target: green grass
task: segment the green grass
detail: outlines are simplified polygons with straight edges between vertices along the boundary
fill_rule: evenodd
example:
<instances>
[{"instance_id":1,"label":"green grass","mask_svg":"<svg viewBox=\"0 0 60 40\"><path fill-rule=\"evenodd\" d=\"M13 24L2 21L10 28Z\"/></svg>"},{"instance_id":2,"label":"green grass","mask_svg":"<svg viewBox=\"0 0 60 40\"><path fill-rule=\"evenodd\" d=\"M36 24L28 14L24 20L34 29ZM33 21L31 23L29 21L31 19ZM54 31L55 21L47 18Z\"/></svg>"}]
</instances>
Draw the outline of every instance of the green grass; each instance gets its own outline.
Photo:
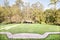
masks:
<instances>
[{"instance_id":1,"label":"green grass","mask_svg":"<svg viewBox=\"0 0 60 40\"><path fill-rule=\"evenodd\" d=\"M17 24L0 24L0 28L4 28L4 27L16 25Z\"/></svg>"},{"instance_id":2,"label":"green grass","mask_svg":"<svg viewBox=\"0 0 60 40\"><path fill-rule=\"evenodd\" d=\"M6 35L0 34L0 40L8 40L8 37Z\"/></svg>"},{"instance_id":3,"label":"green grass","mask_svg":"<svg viewBox=\"0 0 60 40\"><path fill-rule=\"evenodd\" d=\"M45 25L41 24L21 24L19 25L18 25L15 27L8 30L0 30L0 31L4 31L14 33L37 33L41 34L47 32L59 32L60 30L60 26L50 25L43 24ZM11 26L11 24L9 25L5 25L9 27L10 26ZM13 23L12 25L14 25ZM16 25L16 24L15 23L15 25Z\"/></svg>"},{"instance_id":4,"label":"green grass","mask_svg":"<svg viewBox=\"0 0 60 40\"><path fill-rule=\"evenodd\" d=\"M14 34L17 33L37 33L42 34L46 32L60 32L60 26L53 25L41 24L20 24L15 27L8 30L0 30L0 32L10 32ZM55 39L53 40L58 39L59 40L59 37L60 35L51 35L45 39L41 39L41 40L45 40L52 39L52 40ZM1 25L0 28L2 28L8 26L9 27L10 26L17 25L15 24L9 24L7 25ZM38 40L40 39L36 39L34 40ZM16 40L15 38L14 40ZM19 40L18 38L17 40ZM22 38L21 40L23 40ZM28 38L27 40L29 40ZM25 40L26 40L26 39L25 38ZM32 39L31 38L31 40L32 40Z\"/></svg>"},{"instance_id":5,"label":"green grass","mask_svg":"<svg viewBox=\"0 0 60 40\"><path fill-rule=\"evenodd\" d=\"M60 40L60 35L56 35L58 34L54 35L50 35L46 38L44 39L47 40L49 39L54 40L52 39L56 40Z\"/></svg>"}]
</instances>

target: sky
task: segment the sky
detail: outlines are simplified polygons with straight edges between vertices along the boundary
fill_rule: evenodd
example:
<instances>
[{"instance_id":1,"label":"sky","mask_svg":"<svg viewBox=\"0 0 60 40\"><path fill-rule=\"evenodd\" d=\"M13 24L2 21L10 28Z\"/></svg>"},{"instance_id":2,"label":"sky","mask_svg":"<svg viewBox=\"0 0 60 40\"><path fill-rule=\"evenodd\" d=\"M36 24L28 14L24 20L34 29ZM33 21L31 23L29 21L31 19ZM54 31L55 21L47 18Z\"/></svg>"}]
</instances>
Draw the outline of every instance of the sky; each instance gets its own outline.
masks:
<instances>
[{"instance_id":1,"label":"sky","mask_svg":"<svg viewBox=\"0 0 60 40\"><path fill-rule=\"evenodd\" d=\"M30 2L28 3L32 4L38 1L43 5L45 9L52 7L47 5L50 3L50 0L21 0L25 3L26 2ZM16 0L9 0L9 5L13 5L14 4ZM3 5L5 3L3 1L5 0L0 0L0 5ZM60 3L58 3L57 8L60 8Z\"/></svg>"}]
</instances>

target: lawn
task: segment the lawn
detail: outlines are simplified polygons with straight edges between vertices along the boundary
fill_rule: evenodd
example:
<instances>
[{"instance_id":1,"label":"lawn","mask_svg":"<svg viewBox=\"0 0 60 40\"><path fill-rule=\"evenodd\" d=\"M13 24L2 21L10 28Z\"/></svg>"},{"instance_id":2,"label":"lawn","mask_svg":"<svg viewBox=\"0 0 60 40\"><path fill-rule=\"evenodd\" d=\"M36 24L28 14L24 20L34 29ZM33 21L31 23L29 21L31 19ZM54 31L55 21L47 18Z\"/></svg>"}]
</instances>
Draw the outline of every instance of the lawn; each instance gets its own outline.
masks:
<instances>
[{"instance_id":1,"label":"lawn","mask_svg":"<svg viewBox=\"0 0 60 40\"><path fill-rule=\"evenodd\" d=\"M9 29L8 30L2 29L2 30L0 30L0 32L10 32L14 34L16 34L16 33L38 33L38 34L44 34L45 32L60 32L60 26L56 26L56 25L48 25L48 24L9 24L8 25L6 24L4 25L2 24L2 25L0 25L0 29L2 28L5 28L5 27L11 27L11 26L17 25L16 26ZM60 38L59 37L60 35L49 35L47 38L44 39L40 39L40 40L50 40L50 39L53 40L54 39L54 40L59 40ZM39 40L39 39L30 39L30 40ZM13 39L13 40L20 40L20 39ZM24 39L24 40L29 40L29 39ZM1 35L0 36L2 39L3 37L1 37ZM23 40L22 38L21 40ZM4 36L4 35L3 35Z\"/></svg>"}]
</instances>

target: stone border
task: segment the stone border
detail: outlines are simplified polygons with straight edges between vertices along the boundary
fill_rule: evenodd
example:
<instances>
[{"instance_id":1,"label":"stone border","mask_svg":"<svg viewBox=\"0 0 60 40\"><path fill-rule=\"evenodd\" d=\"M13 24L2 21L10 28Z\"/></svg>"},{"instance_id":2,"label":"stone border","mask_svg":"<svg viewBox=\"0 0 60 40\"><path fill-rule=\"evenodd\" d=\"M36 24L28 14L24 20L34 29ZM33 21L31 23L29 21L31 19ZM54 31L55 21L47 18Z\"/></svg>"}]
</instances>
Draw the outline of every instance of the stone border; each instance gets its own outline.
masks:
<instances>
[{"instance_id":1,"label":"stone border","mask_svg":"<svg viewBox=\"0 0 60 40\"><path fill-rule=\"evenodd\" d=\"M13 34L9 32L0 32L0 34L6 34L8 38L14 38L14 39L18 38L25 39L30 38L39 39L46 38L48 35L53 34L59 34L60 36L60 32L47 32L41 35L41 34L29 33L23 33Z\"/></svg>"}]
</instances>

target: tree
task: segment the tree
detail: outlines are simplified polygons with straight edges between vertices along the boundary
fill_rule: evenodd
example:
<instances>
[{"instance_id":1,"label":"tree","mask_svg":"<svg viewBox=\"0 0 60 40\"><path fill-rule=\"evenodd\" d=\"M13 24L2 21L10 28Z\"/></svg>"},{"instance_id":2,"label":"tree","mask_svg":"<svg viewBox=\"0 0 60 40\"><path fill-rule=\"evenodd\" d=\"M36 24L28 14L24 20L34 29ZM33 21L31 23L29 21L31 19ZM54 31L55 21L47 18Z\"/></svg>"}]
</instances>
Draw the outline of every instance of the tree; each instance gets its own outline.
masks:
<instances>
[{"instance_id":1,"label":"tree","mask_svg":"<svg viewBox=\"0 0 60 40\"><path fill-rule=\"evenodd\" d=\"M4 16L3 14L4 10L3 7L0 6L0 22L1 24L4 20Z\"/></svg>"},{"instance_id":2,"label":"tree","mask_svg":"<svg viewBox=\"0 0 60 40\"><path fill-rule=\"evenodd\" d=\"M9 0L4 0L4 6L7 7L9 6Z\"/></svg>"},{"instance_id":3,"label":"tree","mask_svg":"<svg viewBox=\"0 0 60 40\"><path fill-rule=\"evenodd\" d=\"M23 1L21 0L16 0L15 8L16 7L15 9L18 9L16 11L20 17L20 20L24 19L23 18L22 12L22 8L21 8L23 5Z\"/></svg>"},{"instance_id":4,"label":"tree","mask_svg":"<svg viewBox=\"0 0 60 40\"><path fill-rule=\"evenodd\" d=\"M39 23L43 22L44 18L44 16L42 19L43 13L42 9L43 11L43 5L39 2L34 3L36 4L32 4L32 10L33 18L32 18L35 22Z\"/></svg>"},{"instance_id":5,"label":"tree","mask_svg":"<svg viewBox=\"0 0 60 40\"><path fill-rule=\"evenodd\" d=\"M24 12L22 12L23 20L24 21L28 21L26 20L31 21L32 21L32 17L31 8L29 3L25 3L25 4L22 11Z\"/></svg>"},{"instance_id":6,"label":"tree","mask_svg":"<svg viewBox=\"0 0 60 40\"><path fill-rule=\"evenodd\" d=\"M12 19L15 14L16 18L15 16L14 21L16 19L15 23L16 21L17 23L17 21L16 17L19 15L18 19L19 17L20 19L21 13L21 12L20 8L22 4L22 1L20 0L16 0L16 4L12 6L9 6L9 0L4 0L4 12L3 12L5 20L3 23L5 23L7 22L5 21L9 21L7 23L11 23L14 22L12 21L14 20Z\"/></svg>"},{"instance_id":7,"label":"tree","mask_svg":"<svg viewBox=\"0 0 60 40\"><path fill-rule=\"evenodd\" d=\"M54 11L53 9L54 13L53 13L55 16L55 22L57 18L56 17L56 12L57 8L56 10L57 6L56 8L58 2L60 2L60 0L50 0L50 5L54 5Z\"/></svg>"},{"instance_id":8,"label":"tree","mask_svg":"<svg viewBox=\"0 0 60 40\"><path fill-rule=\"evenodd\" d=\"M50 0L50 5L54 5L54 10L56 10L56 6L59 1L60 3L60 0Z\"/></svg>"},{"instance_id":9,"label":"tree","mask_svg":"<svg viewBox=\"0 0 60 40\"><path fill-rule=\"evenodd\" d=\"M11 13L12 15L9 4L9 0L4 0L4 13L3 14L5 15L4 19L5 17L5 21L2 23L4 23L9 19L10 19L9 22L11 22Z\"/></svg>"},{"instance_id":10,"label":"tree","mask_svg":"<svg viewBox=\"0 0 60 40\"><path fill-rule=\"evenodd\" d=\"M56 10L56 19L55 24L60 24L60 9Z\"/></svg>"},{"instance_id":11,"label":"tree","mask_svg":"<svg viewBox=\"0 0 60 40\"><path fill-rule=\"evenodd\" d=\"M48 24L54 24L55 20L54 10L51 9L47 9L44 13L45 13L46 17L45 15L46 21L44 21Z\"/></svg>"},{"instance_id":12,"label":"tree","mask_svg":"<svg viewBox=\"0 0 60 40\"><path fill-rule=\"evenodd\" d=\"M23 1L21 0L16 0L16 6L21 9L22 4L23 6Z\"/></svg>"},{"instance_id":13,"label":"tree","mask_svg":"<svg viewBox=\"0 0 60 40\"><path fill-rule=\"evenodd\" d=\"M13 5L10 9L12 13L11 16L11 22L14 23L20 23L22 19L21 20L22 17L20 9L15 5Z\"/></svg>"}]
</instances>

